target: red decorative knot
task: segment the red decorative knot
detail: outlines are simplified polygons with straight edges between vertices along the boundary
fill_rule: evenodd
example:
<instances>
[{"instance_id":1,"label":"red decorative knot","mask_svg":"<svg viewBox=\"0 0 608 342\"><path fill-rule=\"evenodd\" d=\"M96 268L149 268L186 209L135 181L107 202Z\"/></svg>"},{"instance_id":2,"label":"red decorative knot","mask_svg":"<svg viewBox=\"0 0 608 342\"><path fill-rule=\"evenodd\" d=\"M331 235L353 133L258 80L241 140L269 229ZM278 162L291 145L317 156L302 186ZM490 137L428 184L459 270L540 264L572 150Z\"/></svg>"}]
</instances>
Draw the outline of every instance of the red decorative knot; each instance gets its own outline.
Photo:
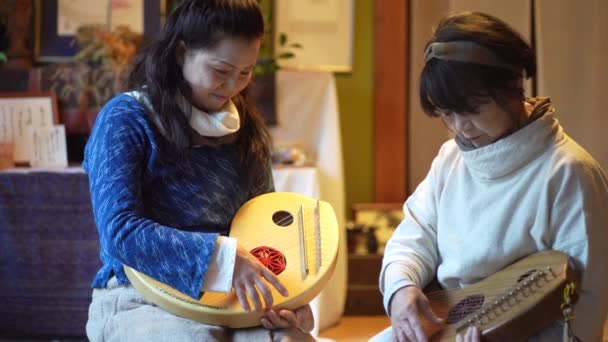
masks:
<instances>
[{"instance_id":1,"label":"red decorative knot","mask_svg":"<svg viewBox=\"0 0 608 342\"><path fill-rule=\"evenodd\" d=\"M259 261L276 275L278 275L284 271L286 267L286 259L283 253L273 248L265 246L261 246L251 250L250 253L258 259Z\"/></svg>"}]
</instances>

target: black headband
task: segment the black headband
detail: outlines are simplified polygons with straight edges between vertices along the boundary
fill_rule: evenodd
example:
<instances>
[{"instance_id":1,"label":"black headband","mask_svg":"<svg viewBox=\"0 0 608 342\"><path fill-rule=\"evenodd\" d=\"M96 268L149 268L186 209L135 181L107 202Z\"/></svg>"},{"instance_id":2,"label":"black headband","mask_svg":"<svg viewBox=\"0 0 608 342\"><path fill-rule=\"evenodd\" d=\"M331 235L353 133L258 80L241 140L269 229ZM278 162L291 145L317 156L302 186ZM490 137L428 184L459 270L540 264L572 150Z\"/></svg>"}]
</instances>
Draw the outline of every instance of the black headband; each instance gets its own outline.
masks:
<instances>
[{"instance_id":1,"label":"black headband","mask_svg":"<svg viewBox=\"0 0 608 342\"><path fill-rule=\"evenodd\" d=\"M452 41L450 42L435 42L430 44L426 49L424 53L425 63L434 58L445 60L457 61L497 67L507 69L518 73L522 73L522 68L510 64L501 59L492 51L481 45L471 41Z\"/></svg>"}]
</instances>

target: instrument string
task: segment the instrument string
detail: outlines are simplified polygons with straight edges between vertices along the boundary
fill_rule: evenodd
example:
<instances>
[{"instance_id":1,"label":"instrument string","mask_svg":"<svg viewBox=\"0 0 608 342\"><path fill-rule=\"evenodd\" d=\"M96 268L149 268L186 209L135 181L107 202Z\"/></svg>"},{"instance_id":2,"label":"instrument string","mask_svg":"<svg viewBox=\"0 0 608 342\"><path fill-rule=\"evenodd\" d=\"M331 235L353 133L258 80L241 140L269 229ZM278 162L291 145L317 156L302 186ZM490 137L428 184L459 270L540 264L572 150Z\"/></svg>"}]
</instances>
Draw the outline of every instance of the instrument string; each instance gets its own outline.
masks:
<instances>
[{"instance_id":1,"label":"instrument string","mask_svg":"<svg viewBox=\"0 0 608 342\"><path fill-rule=\"evenodd\" d=\"M322 257L321 242L320 207L320 201L317 199L316 204L314 211L315 234L316 262L316 270L318 273L321 267Z\"/></svg>"},{"instance_id":2,"label":"instrument string","mask_svg":"<svg viewBox=\"0 0 608 342\"><path fill-rule=\"evenodd\" d=\"M309 273L308 260L307 247L305 231L304 212L304 207L301 203L299 214L299 231L301 244L300 247L302 255L300 255L302 262L302 266L303 278L305 278Z\"/></svg>"},{"instance_id":3,"label":"instrument string","mask_svg":"<svg viewBox=\"0 0 608 342\"><path fill-rule=\"evenodd\" d=\"M458 298L466 298L466 297L478 294L483 293L483 290L478 290L464 291L464 289L460 289L451 291L449 290L441 291L437 291L432 293L426 294L429 301L439 304L448 304L452 301L454 296L456 296L451 293L457 293ZM501 293L496 295L495 298L503 294L501 289ZM491 296L487 296L487 294L484 294L486 297L491 298ZM509 287L505 287L504 290L506 291Z\"/></svg>"}]
</instances>

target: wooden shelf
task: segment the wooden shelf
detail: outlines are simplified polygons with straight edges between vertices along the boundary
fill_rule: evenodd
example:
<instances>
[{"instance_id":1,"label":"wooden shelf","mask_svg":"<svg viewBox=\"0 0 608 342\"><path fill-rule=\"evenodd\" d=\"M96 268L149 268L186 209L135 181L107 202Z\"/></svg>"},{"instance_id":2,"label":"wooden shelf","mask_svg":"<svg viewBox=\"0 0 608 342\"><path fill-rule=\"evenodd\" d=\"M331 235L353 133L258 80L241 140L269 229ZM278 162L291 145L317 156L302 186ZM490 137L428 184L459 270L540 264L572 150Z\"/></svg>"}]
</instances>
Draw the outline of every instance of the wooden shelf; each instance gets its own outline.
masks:
<instances>
[{"instance_id":1,"label":"wooden shelf","mask_svg":"<svg viewBox=\"0 0 608 342\"><path fill-rule=\"evenodd\" d=\"M345 310L345 315L381 315L385 314L382 302L382 296L379 290L378 282L383 256L379 254L350 254L348 257L348 275L347 294Z\"/></svg>"}]
</instances>

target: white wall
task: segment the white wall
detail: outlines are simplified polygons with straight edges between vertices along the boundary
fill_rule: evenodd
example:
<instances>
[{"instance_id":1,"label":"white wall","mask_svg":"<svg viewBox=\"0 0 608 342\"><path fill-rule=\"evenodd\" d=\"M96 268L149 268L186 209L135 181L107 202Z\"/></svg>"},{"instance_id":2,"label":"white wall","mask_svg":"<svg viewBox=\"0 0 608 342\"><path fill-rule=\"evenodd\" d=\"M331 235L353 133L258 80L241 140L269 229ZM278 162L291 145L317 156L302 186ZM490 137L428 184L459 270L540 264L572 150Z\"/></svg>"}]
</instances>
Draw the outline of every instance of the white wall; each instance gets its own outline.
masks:
<instances>
[{"instance_id":1,"label":"white wall","mask_svg":"<svg viewBox=\"0 0 608 342\"><path fill-rule=\"evenodd\" d=\"M606 138L608 125L608 0L586 0L582 2L567 0L536 0L536 18L537 48L539 67L538 94L551 97L556 111L556 115L566 132L588 151L602 166L604 170L608 170L608 142Z\"/></svg>"}]
</instances>

